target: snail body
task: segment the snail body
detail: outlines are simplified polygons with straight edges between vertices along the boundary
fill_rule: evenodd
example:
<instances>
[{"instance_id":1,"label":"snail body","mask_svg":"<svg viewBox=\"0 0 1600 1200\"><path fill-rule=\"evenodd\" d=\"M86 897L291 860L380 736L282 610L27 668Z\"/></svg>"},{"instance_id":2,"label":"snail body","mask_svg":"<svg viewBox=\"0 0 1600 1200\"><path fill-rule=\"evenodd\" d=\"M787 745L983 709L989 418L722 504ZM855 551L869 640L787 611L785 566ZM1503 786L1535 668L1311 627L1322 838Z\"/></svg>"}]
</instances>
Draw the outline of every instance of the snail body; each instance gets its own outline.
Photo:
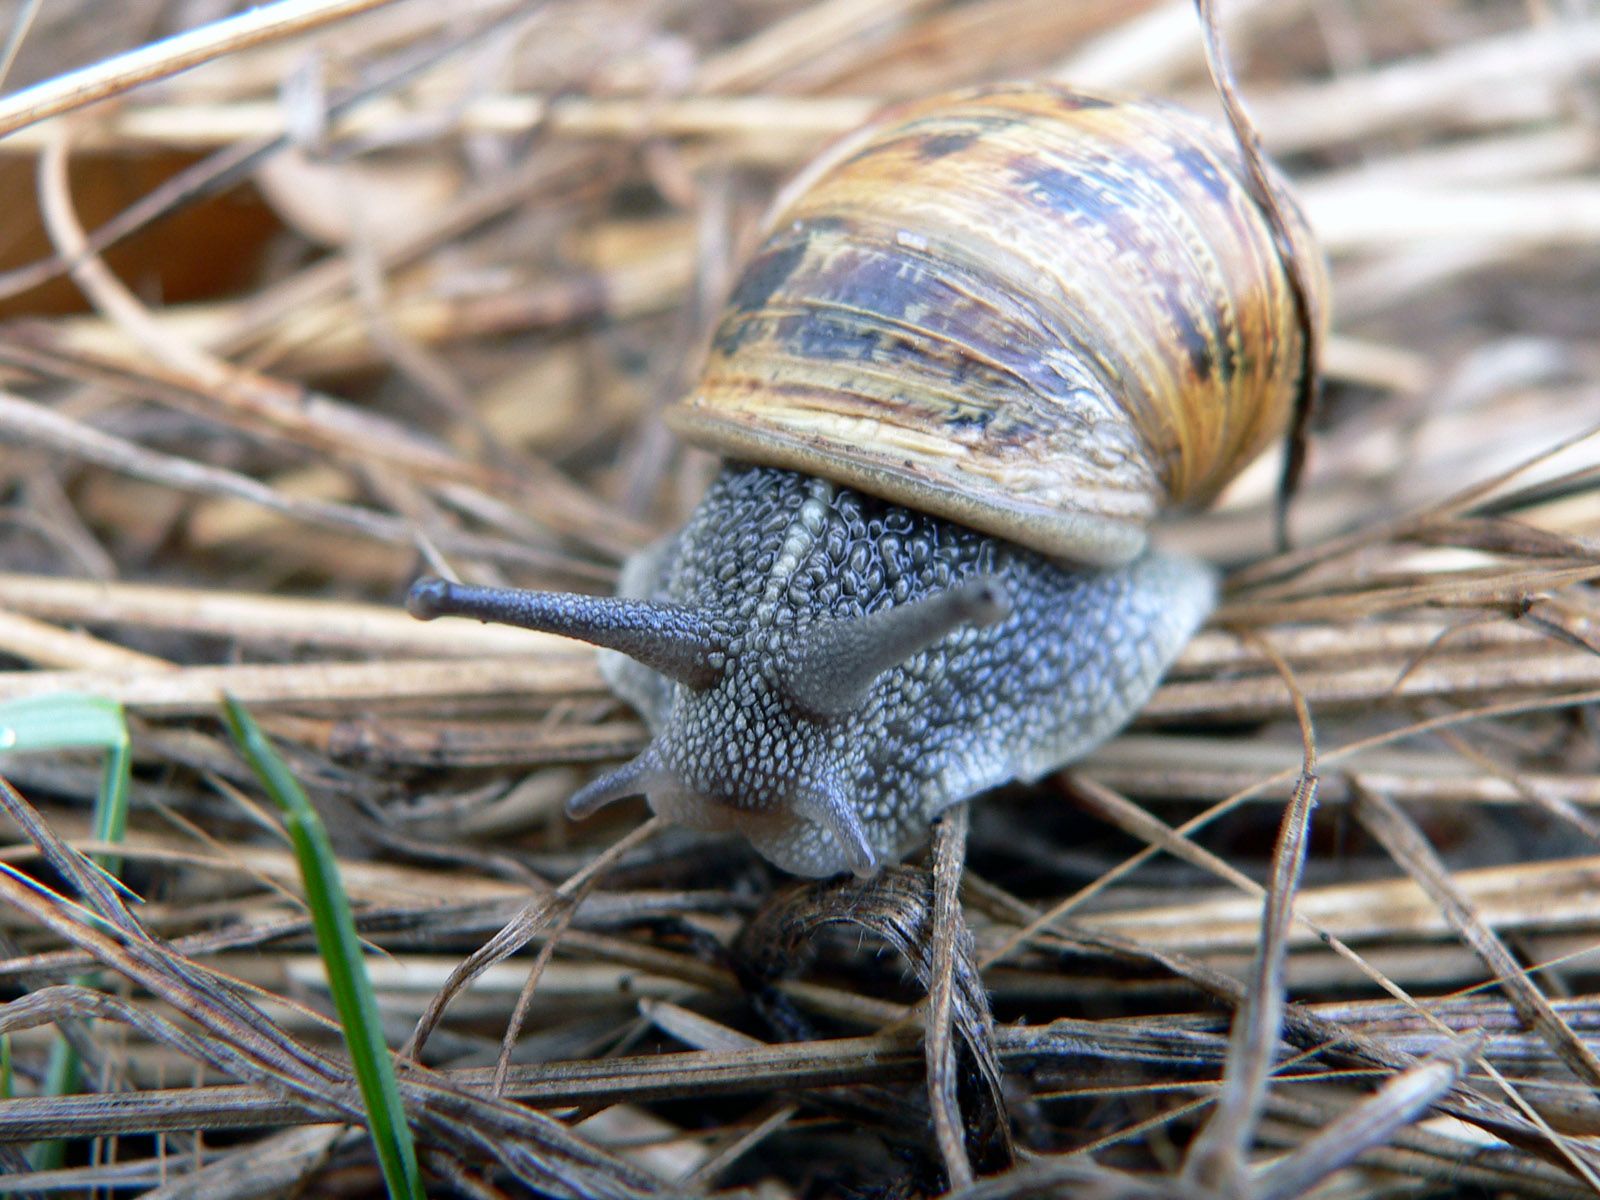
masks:
<instances>
[{"instance_id":1,"label":"snail body","mask_svg":"<svg viewBox=\"0 0 1600 1200\"><path fill-rule=\"evenodd\" d=\"M799 874L867 873L918 844L943 808L1009 779L1035 779L1087 752L1131 718L1214 603L1215 575L1204 563L1148 548L1146 526L1161 510L1205 503L1281 430L1311 357L1281 254L1245 184L1231 138L1161 102L1118 100L1039 85L999 85L903 108L835 147L792 184L726 308L698 387L667 416L678 433L731 459L683 530L628 562L615 599L420 582L411 595L416 615L472 615L577 636L601 646L606 680L645 715L655 739L637 759L586 786L567 805L578 816L626 795L645 794L656 812L698 828L739 830L773 863Z\"/></svg>"}]
</instances>

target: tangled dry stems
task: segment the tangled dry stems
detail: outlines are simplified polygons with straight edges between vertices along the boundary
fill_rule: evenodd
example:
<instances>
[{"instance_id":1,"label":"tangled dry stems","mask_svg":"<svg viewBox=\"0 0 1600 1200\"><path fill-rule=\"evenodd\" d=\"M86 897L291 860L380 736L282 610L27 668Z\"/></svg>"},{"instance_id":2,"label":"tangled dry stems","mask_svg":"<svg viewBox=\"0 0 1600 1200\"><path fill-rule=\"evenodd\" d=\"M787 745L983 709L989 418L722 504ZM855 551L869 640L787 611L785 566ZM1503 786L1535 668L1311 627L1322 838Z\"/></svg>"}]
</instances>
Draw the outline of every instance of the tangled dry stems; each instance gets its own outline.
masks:
<instances>
[{"instance_id":1,"label":"tangled dry stems","mask_svg":"<svg viewBox=\"0 0 1600 1200\"><path fill-rule=\"evenodd\" d=\"M656 829L619 842L636 814L574 829L558 811L589 765L636 751L643 729L604 695L588 652L538 634L412 624L394 602L422 562L537 586L604 588L619 557L680 518L708 467L663 438L653 414L692 374L696 347L767 196L782 175L888 98L1024 73L1164 92L1211 106L1188 4L898 3L431 5L402 2L320 26L341 4L293 6L305 29L267 28L184 76L172 49L145 53L137 79L94 67L75 81L113 101L23 126L43 109L1 99L0 168L39 183L39 227L13 205L0 344L7 517L0 529L0 700L69 689L116 697L129 708L138 760L135 823L121 852L136 906L83 866L97 765L72 755L13 757L5 803L17 835L0 855L59 894L4 875L4 1008L20 1095L0 1104L8 1164L29 1141L74 1139L66 1167L7 1188L147 1187L165 1197L315 1187L337 1169L378 1186L300 904L296 869L213 718L222 690L261 714L334 827L396 1046L414 1036L403 1096L436 1183L465 1193L1060 1196L1589 1195L1600 1189L1596 976L1600 532L1593 91L1600 26L1583 16L1530 22L1521 5L1243 3L1225 13L1241 85L1271 150L1285 157L1335 262L1336 335L1292 552L1272 550L1269 462L1167 537L1233 567L1227 601L1132 731L1065 776L984 800L922 860L861 884L792 885L738 846ZM24 37L10 82L44 81L148 39L167 7L123 5L152 24L82 46L62 4ZM85 1060L82 1095L31 1095L59 1027ZM138 162L159 167L129 195L118 181Z\"/></svg>"}]
</instances>

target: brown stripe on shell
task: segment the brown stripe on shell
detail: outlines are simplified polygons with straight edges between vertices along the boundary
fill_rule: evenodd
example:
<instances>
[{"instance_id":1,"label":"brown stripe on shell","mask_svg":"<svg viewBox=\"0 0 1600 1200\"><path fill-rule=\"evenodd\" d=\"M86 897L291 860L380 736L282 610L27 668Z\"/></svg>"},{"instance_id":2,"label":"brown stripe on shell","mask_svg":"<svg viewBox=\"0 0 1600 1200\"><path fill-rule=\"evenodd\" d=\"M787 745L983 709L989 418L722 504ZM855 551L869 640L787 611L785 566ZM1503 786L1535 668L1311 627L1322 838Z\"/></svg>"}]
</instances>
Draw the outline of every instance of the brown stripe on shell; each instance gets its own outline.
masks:
<instances>
[{"instance_id":1,"label":"brown stripe on shell","mask_svg":"<svg viewBox=\"0 0 1600 1200\"><path fill-rule=\"evenodd\" d=\"M1269 235L1239 177L1236 152L1226 135L1167 105L1088 96L1050 87L1008 84L904 108L810 169L735 291L699 387L668 418L688 438L742 457L808 470L1056 554L1094 562L1122 561L1142 546L1144 525L1162 506L1208 499L1280 429L1299 376L1301 353L1290 292Z\"/></svg>"}]
</instances>

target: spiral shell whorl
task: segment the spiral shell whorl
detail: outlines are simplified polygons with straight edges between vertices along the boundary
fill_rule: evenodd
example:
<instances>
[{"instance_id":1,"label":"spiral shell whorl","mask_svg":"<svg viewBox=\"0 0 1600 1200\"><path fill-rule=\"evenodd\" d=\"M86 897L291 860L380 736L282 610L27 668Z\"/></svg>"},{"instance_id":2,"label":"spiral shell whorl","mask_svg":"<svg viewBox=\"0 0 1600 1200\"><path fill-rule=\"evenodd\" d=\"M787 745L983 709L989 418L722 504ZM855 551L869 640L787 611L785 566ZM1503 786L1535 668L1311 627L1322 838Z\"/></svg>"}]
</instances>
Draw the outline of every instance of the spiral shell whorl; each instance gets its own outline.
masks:
<instances>
[{"instance_id":1,"label":"spiral shell whorl","mask_svg":"<svg viewBox=\"0 0 1600 1200\"><path fill-rule=\"evenodd\" d=\"M834 149L804 175L735 289L698 388L668 418L684 437L736 457L817 474L1061 557L1102 565L1128 561L1144 546L1146 525L1165 507L1206 502L1281 430L1306 363L1295 301L1274 242L1244 183L1232 137L1165 103L1105 98L1039 85L1003 85L935 99L899 110ZM1314 281L1313 321L1321 321L1321 262L1307 254ZM1296 242L1311 244L1295 212Z\"/></svg>"}]
</instances>

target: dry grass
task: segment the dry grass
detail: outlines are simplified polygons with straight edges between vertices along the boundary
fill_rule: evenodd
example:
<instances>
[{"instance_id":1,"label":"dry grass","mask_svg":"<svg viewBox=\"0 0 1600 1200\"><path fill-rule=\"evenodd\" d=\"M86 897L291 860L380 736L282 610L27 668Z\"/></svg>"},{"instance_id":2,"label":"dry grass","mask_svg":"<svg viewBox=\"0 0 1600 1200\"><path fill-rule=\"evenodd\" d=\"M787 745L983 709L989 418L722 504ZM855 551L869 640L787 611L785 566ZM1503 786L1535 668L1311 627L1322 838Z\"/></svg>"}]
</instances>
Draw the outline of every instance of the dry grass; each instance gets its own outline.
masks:
<instances>
[{"instance_id":1,"label":"dry grass","mask_svg":"<svg viewBox=\"0 0 1600 1200\"><path fill-rule=\"evenodd\" d=\"M1224 7L1239 83L1268 144L1298 179L1333 261L1337 319L1291 552L1273 551L1270 461L1166 536L1232 568L1229 597L1133 730L1069 774L985 799L941 829L927 858L860 882L794 885L738 844L647 826L638 807L577 827L559 809L590 767L636 751L643 727L604 693L588 650L549 636L407 619L396 605L411 577L444 562L466 579L603 591L622 555L682 519L711 466L664 435L655 413L681 389L766 198L791 169L886 100L987 78L1032 75L1170 94L1215 111L1188 0L833 0L292 3L97 67L223 5L48 3L0 8L21 39L0 105L0 318L0 700L70 688L120 698L135 733L135 814L123 854L133 905L82 866L98 764L72 755L11 756L4 859L69 894L99 920L0 874L0 1027L9 1031L17 1098L0 1101L0 1169L35 1139L73 1138L60 1171L0 1179L0 1194L117 1187L223 1198L379 1191L287 851L215 718L222 689L246 701L280 741L335 833L392 1037L418 1058L401 1083L434 1186L466 1195L1055 1196L1580 1196L1600 1191L1600 249L1600 23L1577 6L1432 0L1235 0ZM33 1094L60 1022L85 1055L84 1094Z\"/></svg>"}]
</instances>

